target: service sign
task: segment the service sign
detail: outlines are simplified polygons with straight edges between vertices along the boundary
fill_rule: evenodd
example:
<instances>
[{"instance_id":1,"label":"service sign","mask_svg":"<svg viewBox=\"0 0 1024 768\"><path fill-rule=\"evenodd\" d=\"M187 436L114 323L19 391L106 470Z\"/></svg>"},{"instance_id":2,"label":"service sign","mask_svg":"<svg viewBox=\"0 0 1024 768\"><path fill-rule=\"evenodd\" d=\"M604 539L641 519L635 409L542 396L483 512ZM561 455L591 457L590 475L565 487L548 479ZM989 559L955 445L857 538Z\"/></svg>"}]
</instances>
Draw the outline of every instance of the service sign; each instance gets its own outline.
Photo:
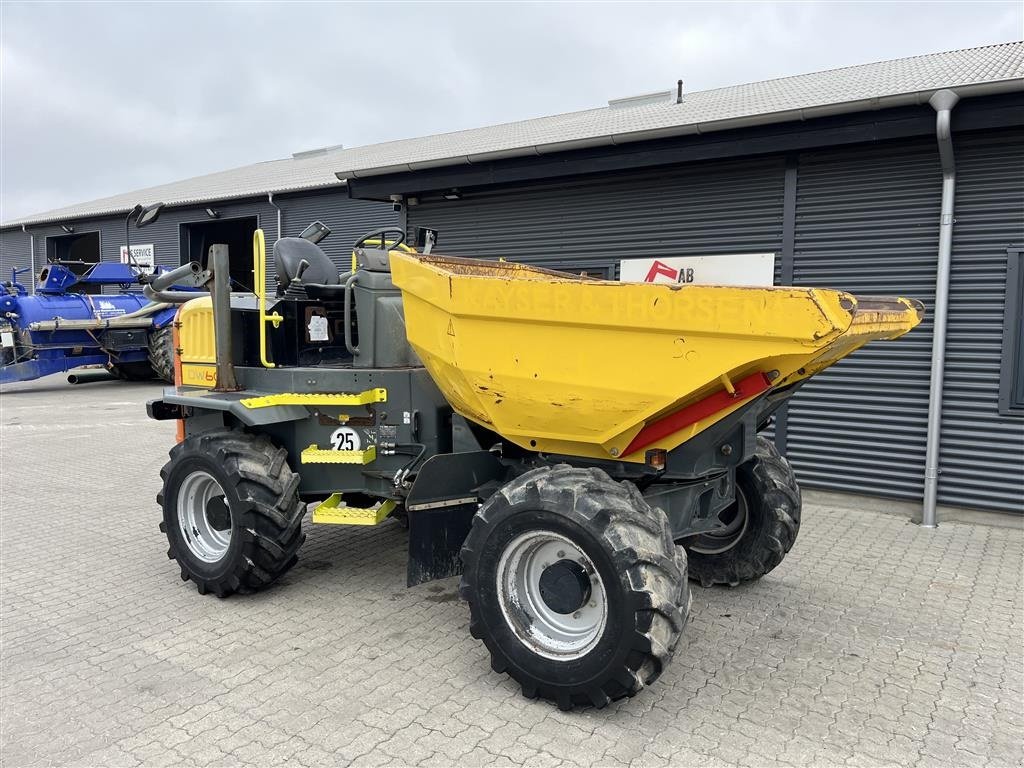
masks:
<instances>
[{"instance_id":1,"label":"service sign","mask_svg":"<svg viewBox=\"0 0 1024 768\"><path fill-rule=\"evenodd\" d=\"M620 282L639 282L747 286L770 286L774 284L775 253L770 253L625 259L620 261Z\"/></svg>"},{"instance_id":2,"label":"service sign","mask_svg":"<svg viewBox=\"0 0 1024 768\"><path fill-rule=\"evenodd\" d=\"M124 264L132 264L140 269L140 271L146 274L153 274L155 270L155 248L154 244L133 245L131 247L132 259L129 259L128 254L127 247L123 245L120 248L120 261Z\"/></svg>"}]
</instances>

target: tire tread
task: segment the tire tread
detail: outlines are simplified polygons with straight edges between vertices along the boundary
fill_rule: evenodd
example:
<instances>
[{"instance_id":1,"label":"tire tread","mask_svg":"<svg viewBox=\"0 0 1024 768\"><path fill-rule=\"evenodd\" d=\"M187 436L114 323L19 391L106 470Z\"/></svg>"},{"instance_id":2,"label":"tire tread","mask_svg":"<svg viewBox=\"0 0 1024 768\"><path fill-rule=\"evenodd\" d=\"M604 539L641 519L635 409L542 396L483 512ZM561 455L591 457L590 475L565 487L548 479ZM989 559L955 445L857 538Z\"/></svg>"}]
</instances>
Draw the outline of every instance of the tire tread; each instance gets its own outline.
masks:
<instances>
[{"instance_id":1,"label":"tire tread","mask_svg":"<svg viewBox=\"0 0 1024 768\"><path fill-rule=\"evenodd\" d=\"M800 489L791 465L778 451L774 443L758 435L756 450L752 459L738 469L738 473L747 483L749 513L754 524L733 548L717 554L689 552L689 576L703 586L722 585L734 586L761 578L779 565L791 549L799 532L802 500Z\"/></svg>"},{"instance_id":2,"label":"tire tread","mask_svg":"<svg viewBox=\"0 0 1024 768\"><path fill-rule=\"evenodd\" d=\"M223 490L246 506L237 512L237 533L243 537L242 554L237 568L215 579L193 571L185 557L175 551L175 542L169 534L170 554L180 565L183 580L193 579L200 594L211 592L222 598L234 593L252 593L268 587L292 567L297 560L297 552L306 538L300 527L306 509L298 495L299 476L287 465L287 451L276 446L266 436L252 436L237 430L209 432L190 437L170 450L170 460L160 471L166 486L157 497L160 504L170 497L166 484L176 463L197 455L223 468L232 487ZM161 530L168 534L166 520L174 512L165 509Z\"/></svg>"}]
</instances>

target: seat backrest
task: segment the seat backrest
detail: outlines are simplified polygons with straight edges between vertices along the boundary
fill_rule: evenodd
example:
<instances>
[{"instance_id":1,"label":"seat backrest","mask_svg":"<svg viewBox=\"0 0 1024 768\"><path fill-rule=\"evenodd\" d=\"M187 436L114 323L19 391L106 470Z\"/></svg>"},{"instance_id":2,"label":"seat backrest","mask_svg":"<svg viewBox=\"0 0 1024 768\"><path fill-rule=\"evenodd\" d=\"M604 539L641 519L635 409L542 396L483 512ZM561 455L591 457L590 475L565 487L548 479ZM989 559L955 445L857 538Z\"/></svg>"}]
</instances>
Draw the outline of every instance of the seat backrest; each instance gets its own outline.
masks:
<instances>
[{"instance_id":1,"label":"seat backrest","mask_svg":"<svg viewBox=\"0 0 1024 768\"><path fill-rule=\"evenodd\" d=\"M276 241L273 248L274 261L278 282L285 290L298 275L301 262L305 260L309 265L300 277L303 284L337 285L339 281L339 273L337 267L319 246L303 238L287 237Z\"/></svg>"}]
</instances>

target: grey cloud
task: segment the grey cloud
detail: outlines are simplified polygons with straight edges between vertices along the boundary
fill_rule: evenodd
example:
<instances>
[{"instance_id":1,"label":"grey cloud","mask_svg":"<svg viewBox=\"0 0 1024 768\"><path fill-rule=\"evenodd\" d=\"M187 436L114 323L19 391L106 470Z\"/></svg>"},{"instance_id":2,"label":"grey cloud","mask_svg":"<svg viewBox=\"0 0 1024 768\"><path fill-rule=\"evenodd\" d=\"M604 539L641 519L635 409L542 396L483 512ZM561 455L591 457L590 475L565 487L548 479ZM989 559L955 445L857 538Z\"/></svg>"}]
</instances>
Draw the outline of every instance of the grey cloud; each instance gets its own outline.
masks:
<instances>
[{"instance_id":1,"label":"grey cloud","mask_svg":"<svg viewBox=\"0 0 1024 768\"><path fill-rule=\"evenodd\" d=\"M335 143L353 146L600 106L609 99L672 86L680 76L694 90L1020 38L1024 14L1019 2L907 4L570 3L182 4L27 4L6 2L0 5L2 60L0 220Z\"/></svg>"}]
</instances>

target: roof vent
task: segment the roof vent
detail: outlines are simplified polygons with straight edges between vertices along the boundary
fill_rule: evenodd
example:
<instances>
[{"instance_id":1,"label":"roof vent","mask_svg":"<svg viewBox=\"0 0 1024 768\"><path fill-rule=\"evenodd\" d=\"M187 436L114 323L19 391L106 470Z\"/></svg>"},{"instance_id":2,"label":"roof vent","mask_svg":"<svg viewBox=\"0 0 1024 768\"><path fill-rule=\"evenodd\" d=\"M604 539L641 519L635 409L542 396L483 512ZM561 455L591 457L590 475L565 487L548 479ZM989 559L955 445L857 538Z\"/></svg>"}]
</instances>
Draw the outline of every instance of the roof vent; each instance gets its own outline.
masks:
<instances>
[{"instance_id":1,"label":"roof vent","mask_svg":"<svg viewBox=\"0 0 1024 768\"><path fill-rule=\"evenodd\" d=\"M666 90L610 100L607 102L609 107L613 109L623 108L627 108L657 104L673 103L675 100L675 94L670 90Z\"/></svg>"},{"instance_id":2,"label":"roof vent","mask_svg":"<svg viewBox=\"0 0 1024 768\"><path fill-rule=\"evenodd\" d=\"M309 150L292 153L292 159L301 159L323 155L333 151L342 149L344 148L342 144L328 146Z\"/></svg>"}]
</instances>

